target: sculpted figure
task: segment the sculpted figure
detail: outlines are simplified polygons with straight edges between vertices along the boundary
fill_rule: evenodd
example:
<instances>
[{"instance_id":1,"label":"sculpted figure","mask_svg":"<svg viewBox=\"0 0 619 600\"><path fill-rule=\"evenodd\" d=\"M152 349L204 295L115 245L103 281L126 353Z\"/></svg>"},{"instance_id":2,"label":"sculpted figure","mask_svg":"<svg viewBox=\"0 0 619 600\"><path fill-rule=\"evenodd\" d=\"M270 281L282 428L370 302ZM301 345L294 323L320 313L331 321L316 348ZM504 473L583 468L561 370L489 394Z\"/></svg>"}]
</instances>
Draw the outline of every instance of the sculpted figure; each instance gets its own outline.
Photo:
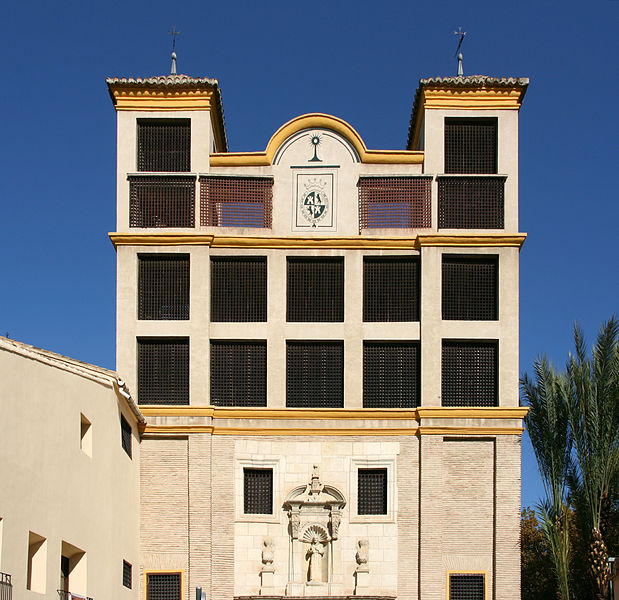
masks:
<instances>
[{"instance_id":1,"label":"sculpted figure","mask_svg":"<svg viewBox=\"0 0 619 600\"><path fill-rule=\"evenodd\" d=\"M309 559L308 580L311 582L318 582L322 581L322 560L325 550L317 535L313 535L307 554Z\"/></svg>"},{"instance_id":2,"label":"sculpted figure","mask_svg":"<svg viewBox=\"0 0 619 600\"><path fill-rule=\"evenodd\" d=\"M356 570L367 569L369 558L369 541L366 537L358 540L357 544L356 561L358 566Z\"/></svg>"},{"instance_id":3,"label":"sculpted figure","mask_svg":"<svg viewBox=\"0 0 619 600\"><path fill-rule=\"evenodd\" d=\"M272 568L274 557L274 543L271 537L265 537L263 543L262 556L263 570L272 570Z\"/></svg>"}]
</instances>

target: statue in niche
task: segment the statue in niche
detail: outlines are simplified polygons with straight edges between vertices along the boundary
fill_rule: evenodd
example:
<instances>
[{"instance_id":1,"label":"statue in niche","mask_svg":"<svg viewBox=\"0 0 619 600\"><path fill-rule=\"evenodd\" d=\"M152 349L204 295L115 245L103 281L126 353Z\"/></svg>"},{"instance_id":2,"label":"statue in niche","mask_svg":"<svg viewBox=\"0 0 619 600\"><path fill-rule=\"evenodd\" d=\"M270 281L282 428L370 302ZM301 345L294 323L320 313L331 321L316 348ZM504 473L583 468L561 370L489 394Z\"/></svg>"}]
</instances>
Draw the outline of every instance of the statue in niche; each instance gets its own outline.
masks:
<instances>
[{"instance_id":1,"label":"statue in niche","mask_svg":"<svg viewBox=\"0 0 619 600\"><path fill-rule=\"evenodd\" d=\"M325 552L325 549L318 535L314 534L311 539L310 547L307 552L307 556L309 560L308 577L308 582L318 582L322 581L322 558Z\"/></svg>"},{"instance_id":2,"label":"statue in niche","mask_svg":"<svg viewBox=\"0 0 619 600\"><path fill-rule=\"evenodd\" d=\"M357 565L357 571L361 571L368 570L369 554L369 541L366 537L358 540L357 545L356 559Z\"/></svg>"},{"instance_id":3,"label":"statue in niche","mask_svg":"<svg viewBox=\"0 0 619 600\"><path fill-rule=\"evenodd\" d=\"M274 543L271 537L265 537L263 542L262 557L262 571L273 571L274 551Z\"/></svg>"}]
</instances>

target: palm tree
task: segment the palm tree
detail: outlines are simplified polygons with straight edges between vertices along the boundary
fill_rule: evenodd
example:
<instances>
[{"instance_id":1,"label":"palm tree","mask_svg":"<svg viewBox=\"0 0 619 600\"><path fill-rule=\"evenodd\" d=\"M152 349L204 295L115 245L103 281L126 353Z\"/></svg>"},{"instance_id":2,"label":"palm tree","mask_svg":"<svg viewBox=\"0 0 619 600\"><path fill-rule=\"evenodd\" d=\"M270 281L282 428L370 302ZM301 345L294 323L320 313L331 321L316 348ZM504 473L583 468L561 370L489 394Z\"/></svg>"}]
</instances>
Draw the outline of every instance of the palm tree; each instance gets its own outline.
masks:
<instances>
[{"instance_id":1,"label":"palm tree","mask_svg":"<svg viewBox=\"0 0 619 600\"><path fill-rule=\"evenodd\" d=\"M544 356L534 362L535 382L525 373L521 381L523 396L530 408L525 421L534 450L544 485L546 498L538 507L541 520L541 528L549 544L558 586L558 594L561 600L570 600L569 579L569 555L567 485L570 464L571 444L567 407L562 394L564 376L555 372Z\"/></svg>"},{"instance_id":2,"label":"palm tree","mask_svg":"<svg viewBox=\"0 0 619 600\"><path fill-rule=\"evenodd\" d=\"M592 358L588 357L582 332L577 325L574 330L575 354L570 356L567 363L567 376L561 387L568 413L575 452L575 459L570 469L569 485L582 529L583 539L590 539L589 560L598 599L603 600L607 597L610 575L605 535L609 512L619 493L619 322L613 317L603 324L592 350Z\"/></svg>"}]
</instances>

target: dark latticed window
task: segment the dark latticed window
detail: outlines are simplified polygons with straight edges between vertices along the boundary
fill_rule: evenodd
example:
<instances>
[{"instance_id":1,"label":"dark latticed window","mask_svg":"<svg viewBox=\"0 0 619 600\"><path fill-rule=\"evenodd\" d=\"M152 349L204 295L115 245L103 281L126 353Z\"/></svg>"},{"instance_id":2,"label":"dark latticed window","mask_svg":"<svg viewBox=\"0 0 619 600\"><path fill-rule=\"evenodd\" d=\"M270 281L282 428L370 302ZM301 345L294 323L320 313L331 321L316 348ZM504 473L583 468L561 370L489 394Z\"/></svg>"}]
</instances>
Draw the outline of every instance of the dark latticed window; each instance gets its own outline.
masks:
<instances>
[{"instance_id":1,"label":"dark latticed window","mask_svg":"<svg viewBox=\"0 0 619 600\"><path fill-rule=\"evenodd\" d=\"M150 254L148 255L138 255L138 318L144 320L184 320L189 319L189 255L170 255Z\"/></svg>"},{"instance_id":2,"label":"dark latticed window","mask_svg":"<svg viewBox=\"0 0 619 600\"><path fill-rule=\"evenodd\" d=\"M363 375L363 408L410 408L418 406L419 401L420 377L420 359L419 344L408 342L364 342Z\"/></svg>"},{"instance_id":3,"label":"dark latticed window","mask_svg":"<svg viewBox=\"0 0 619 600\"><path fill-rule=\"evenodd\" d=\"M308 258L304 257L288 257L287 262L287 322L340 322L344 320L344 259L337 257Z\"/></svg>"},{"instance_id":4,"label":"dark latticed window","mask_svg":"<svg viewBox=\"0 0 619 600\"><path fill-rule=\"evenodd\" d=\"M147 573L147 592L146 596L147 600L181 600L182 596L181 583L181 572L177 573Z\"/></svg>"},{"instance_id":5,"label":"dark latticed window","mask_svg":"<svg viewBox=\"0 0 619 600\"><path fill-rule=\"evenodd\" d=\"M266 406L266 342L260 341L211 341L211 404L218 406Z\"/></svg>"},{"instance_id":6,"label":"dark latticed window","mask_svg":"<svg viewBox=\"0 0 619 600\"><path fill-rule=\"evenodd\" d=\"M358 184L359 192L359 223L360 229L371 228L424 228L431 227L431 185L432 177L428 176L420 177L361 177Z\"/></svg>"},{"instance_id":7,"label":"dark latticed window","mask_svg":"<svg viewBox=\"0 0 619 600\"><path fill-rule=\"evenodd\" d=\"M121 444L123 449L131 459L132 455L132 432L131 427L127 420L121 414Z\"/></svg>"},{"instance_id":8,"label":"dark latticed window","mask_svg":"<svg viewBox=\"0 0 619 600\"><path fill-rule=\"evenodd\" d=\"M267 257L211 257L211 322L263 322L267 320Z\"/></svg>"},{"instance_id":9,"label":"dark latticed window","mask_svg":"<svg viewBox=\"0 0 619 600\"><path fill-rule=\"evenodd\" d=\"M287 342L287 364L286 368L287 378L286 386L287 390L286 405L292 407L336 408L343 407L343 342Z\"/></svg>"},{"instance_id":10,"label":"dark latticed window","mask_svg":"<svg viewBox=\"0 0 619 600\"><path fill-rule=\"evenodd\" d=\"M132 589L132 565L126 561L123 560L123 586Z\"/></svg>"},{"instance_id":11,"label":"dark latticed window","mask_svg":"<svg viewBox=\"0 0 619 600\"><path fill-rule=\"evenodd\" d=\"M382 515L387 514L387 469L381 468L376 469L358 469L358 492L357 496L358 502L357 513L360 515Z\"/></svg>"},{"instance_id":12,"label":"dark latticed window","mask_svg":"<svg viewBox=\"0 0 619 600\"><path fill-rule=\"evenodd\" d=\"M395 257L364 257L363 310L363 318L364 322L397 321L419 321L419 279L419 258L414 256L399 256Z\"/></svg>"},{"instance_id":13,"label":"dark latticed window","mask_svg":"<svg viewBox=\"0 0 619 600\"><path fill-rule=\"evenodd\" d=\"M500 229L504 227L504 192L505 178L498 176L492 177L438 177L439 203L438 228Z\"/></svg>"},{"instance_id":14,"label":"dark latticed window","mask_svg":"<svg viewBox=\"0 0 619 600\"><path fill-rule=\"evenodd\" d=\"M442 319L447 320L496 320L498 316L498 261L496 256L468 256L444 255L442 265Z\"/></svg>"},{"instance_id":15,"label":"dark latticed window","mask_svg":"<svg viewBox=\"0 0 619 600\"><path fill-rule=\"evenodd\" d=\"M244 468L244 514L272 514L273 510L273 469Z\"/></svg>"},{"instance_id":16,"label":"dark latticed window","mask_svg":"<svg viewBox=\"0 0 619 600\"><path fill-rule=\"evenodd\" d=\"M270 228L272 216L272 194L273 182L272 178L230 177L221 177L205 176L200 178L200 221L202 226L262 228Z\"/></svg>"},{"instance_id":17,"label":"dark latticed window","mask_svg":"<svg viewBox=\"0 0 619 600\"><path fill-rule=\"evenodd\" d=\"M155 228L176 227L180 228L194 227L195 177L191 176L140 176L132 175L128 177L130 184L130 227Z\"/></svg>"},{"instance_id":18,"label":"dark latticed window","mask_svg":"<svg viewBox=\"0 0 619 600\"><path fill-rule=\"evenodd\" d=\"M449 579L449 600L485 600L485 576L482 574L450 574Z\"/></svg>"},{"instance_id":19,"label":"dark latticed window","mask_svg":"<svg viewBox=\"0 0 619 600\"><path fill-rule=\"evenodd\" d=\"M498 406L498 350L496 342L479 342L443 341L442 354L442 406L468 406L487 407Z\"/></svg>"},{"instance_id":20,"label":"dark latticed window","mask_svg":"<svg viewBox=\"0 0 619 600\"><path fill-rule=\"evenodd\" d=\"M445 118L444 150L445 154L445 173L452 174L497 174L497 118L479 118L465 119Z\"/></svg>"},{"instance_id":21,"label":"dark latticed window","mask_svg":"<svg viewBox=\"0 0 619 600\"><path fill-rule=\"evenodd\" d=\"M185 338L138 338L138 404L158 404L185 405L189 404L189 340Z\"/></svg>"},{"instance_id":22,"label":"dark latticed window","mask_svg":"<svg viewBox=\"0 0 619 600\"><path fill-rule=\"evenodd\" d=\"M138 154L138 171L155 172L190 172L190 144L191 132L189 119L160 120L156 119L138 119L138 133L137 138Z\"/></svg>"}]
</instances>

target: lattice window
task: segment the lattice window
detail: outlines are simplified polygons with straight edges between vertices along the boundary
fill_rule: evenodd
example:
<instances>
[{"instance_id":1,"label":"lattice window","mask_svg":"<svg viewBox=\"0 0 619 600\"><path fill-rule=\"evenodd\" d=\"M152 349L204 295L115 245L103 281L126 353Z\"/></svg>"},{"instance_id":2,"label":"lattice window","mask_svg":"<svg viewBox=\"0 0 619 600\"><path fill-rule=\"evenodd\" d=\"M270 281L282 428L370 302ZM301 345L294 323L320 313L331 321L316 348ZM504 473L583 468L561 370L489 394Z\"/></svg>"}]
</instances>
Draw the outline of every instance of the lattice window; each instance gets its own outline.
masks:
<instances>
[{"instance_id":1,"label":"lattice window","mask_svg":"<svg viewBox=\"0 0 619 600\"><path fill-rule=\"evenodd\" d=\"M148 255L138 255L138 318L144 320L184 320L189 319L189 255L172 255L150 254Z\"/></svg>"},{"instance_id":2,"label":"lattice window","mask_svg":"<svg viewBox=\"0 0 619 600\"><path fill-rule=\"evenodd\" d=\"M133 175L128 177L130 184L130 227L157 228L175 227L180 228L194 227L195 199L195 177L191 176L137 176Z\"/></svg>"},{"instance_id":3,"label":"lattice window","mask_svg":"<svg viewBox=\"0 0 619 600\"><path fill-rule=\"evenodd\" d=\"M387 514L387 469L380 468L374 469L358 469L358 474L357 513L360 515L383 515Z\"/></svg>"},{"instance_id":4,"label":"lattice window","mask_svg":"<svg viewBox=\"0 0 619 600\"><path fill-rule=\"evenodd\" d=\"M395 257L364 257L363 308L363 321L368 322L393 321L419 321L420 287L419 258L415 256L399 256Z\"/></svg>"},{"instance_id":5,"label":"lattice window","mask_svg":"<svg viewBox=\"0 0 619 600\"><path fill-rule=\"evenodd\" d=\"M132 589L132 565L126 561L123 560L123 586Z\"/></svg>"},{"instance_id":6,"label":"lattice window","mask_svg":"<svg viewBox=\"0 0 619 600\"><path fill-rule=\"evenodd\" d=\"M426 228L431 227L431 188L432 176L422 177L361 177L358 184L359 192L359 229L374 228Z\"/></svg>"},{"instance_id":7,"label":"lattice window","mask_svg":"<svg viewBox=\"0 0 619 600\"><path fill-rule=\"evenodd\" d=\"M343 361L344 355L342 342L295 342L289 341L287 345L287 380L286 384L287 392L286 403L288 407L343 408Z\"/></svg>"},{"instance_id":8,"label":"lattice window","mask_svg":"<svg viewBox=\"0 0 619 600\"><path fill-rule=\"evenodd\" d=\"M266 342L260 341L211 341L211 404L218 406L266 406Z\"/></svg>"},{"instance_id":9,"label":"lattice window","mask_svg":"<svg viewBox=\"0 0 619 600\"><path fill-rule=\"evenodd\" d=\"M223 177L205 176L200 178L200 221L202 226L227 227L268 228L272 227L272 194L273 182L272 178L242 177Z\"/></svg>"},{"instance_id":10,"label":"lattice window","mask_svg":"<svg viewBox=\"0 0 619 600\"><path fill-rule=\"evenodd\" d=\"M470 406L487 407L498 406L498 348L496 342L479 342L443 341L442 354L442 406Z\"/></svg>"},{"instance_id":11,"label":"lattice window","mask_svg":"<svg viewBox=\"0 0 619 600\"><path fill-rule=\"evenodd\" d=\"M410 342L364 342L363 380L363 408L410 408L418 406L420 389L420 357L419 344Z\"/></svg>"},{"instance_id":12,"label":"lattice window","mask_svg":"<svg viewBox=\"0 0 619 600\"><path fill-rule=\"evenodd\" d=\"M273 510L273 469L244 468L244 514L272 514Z\"/></svg>"},{"instance_id":13,"label":"lattice window","mask_svg":"<svg viewBox=\"0 0 619 600\"><path fill-rule=\"evenodd\" d=\"M287 322L340 322L344 320L344 259L337 257L289 257L287 261Z\"/></svg>"},{"instance_id":14,"label":"lattice window","mask_svg":"<svg viewBox=\"0 0 619 600\"><path fill-rule=\"evenodd\" d=\"M125 417L121 415L121 444L122 448L127 454L131 459L132 455L132 432L131 427Z\"/></svg>"},{"instance_id":15,"label":"lattice window","mask_svg":"<svg viewBox=\"0 0 619 600\"><path fill-rule=\"evenodd\" d=\"M189 338L139 338L138 343L138 404L158 404L185 405L189 404Z\"/></svg>"},{"instance_id":16,"label":"lattice window","mask_svg":"<svg viewBox=\"0 0 619 600\"><path fill-rule=\"evenodd\" d=\"M498 260L496 256L468 256L444 255L442 265L442 319L447 320L498 320Z\"/></svg>"},{"instance_id":17,"label":"lattice window","mask_svg":"<svg viewBox=\"0 0 619 600\"><path fill-rule=\"evenodd\" d=\"M505 177L480 177L471 176L467 177L438 177L439 205L438 228L471 229L502 229L504 225L504 195Z\"/></svg>"},{"instance_id":18,"label":"lattice window","mask_svg":"<svg viewBox=\"0 0 619 600\"><path fill-rule=\"evenodd\" d=\"M138 153L137 167L138 171L157 172L190 172L190 159L191 131L189 119L160 120L154 119L138 119L137 139Z\"/></svg>"},{"instance_id":19,"label":"lattice window","mask_svg":"<svg viewBox=\"0 0 619 600\"><path fill-rule=\"evenodd\" d=\"M497 118L480 118L464 119L446 118L444 138L445 148L445 173L454 174L497 174Z\"/></svg>"},{"instance_id":20,"label":"lattice window","mask_svg":"<svg viewBox=\"0 0 619 600\"><path fill-rule=\"evenodd\" d=\"M449 579L449 600L485 600L485 574L450 574Z\"/></svg>"},{"instance_id":21,"label":"lattice window","mask_svg":"<svg viewBox=\"0 0 619 600\"><path fill-rule=\"evenodd\" d=\"M181 600L182 596L182 589L181 591L182 580L180 571L175 573L147 573L147 592L146 596L147 600Z\"/></svg>"},{"instance_id":22,"label":"lattice window","mask_svg":"<svg viewBox=\"0 0 619 600\"><path fill-rule=\"evenodd\" d=\"M263 322L267 320L267 257L246 257L211 257L211 322Z\"/></svg>"}]
</instances>

